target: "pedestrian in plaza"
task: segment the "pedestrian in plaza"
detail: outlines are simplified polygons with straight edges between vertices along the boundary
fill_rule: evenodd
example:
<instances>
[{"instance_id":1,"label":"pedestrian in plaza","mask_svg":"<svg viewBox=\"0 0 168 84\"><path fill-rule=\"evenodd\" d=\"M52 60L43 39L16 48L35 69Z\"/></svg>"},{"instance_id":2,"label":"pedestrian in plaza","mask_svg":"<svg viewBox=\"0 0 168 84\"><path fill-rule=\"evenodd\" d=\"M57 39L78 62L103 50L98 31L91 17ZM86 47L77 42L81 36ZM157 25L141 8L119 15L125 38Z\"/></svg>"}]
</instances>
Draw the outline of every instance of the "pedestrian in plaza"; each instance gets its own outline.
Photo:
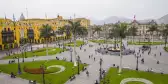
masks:
<instances>
[{"instance_id":1,"label":"pedestrian in plaza","mask_svg":"<svg viewBox=\"0 0 168 84\"><path fill-rule=\"evenodd\" d=\"M153 55L156 57L156 54Z\"/></svg>"},{"instance_id":2,"label":"pedestrian in plaza","mask_svg":"<svg viewBox=\"0 0 168 84\"><path fill-rule=\"evenodd\" d=\"M90 56L89 54L89 58L90 60Z\"/></svg>"},{"instance_id":3,"label":"pedestrian in plaza","mask_svg":"<svg viewBox=\"0 0 168 84\"><path fill-rule=\"evenodd\" d=\"M148 52L148 56L150 53L151 52Z\"/></svg>"},{"instance_id":4,"label":"pedestrian in plaza","mask_svg":"<svg viewBox=\"0 0 168 84\"><path fill-rule=\"evenodd\" d=\"M95 58L94 56L94 60L95 62Z\"/></svg>"},{"instance_id":5,"label":"pedestrian in plaza","mask_svg":"<svg viewBox=\"0 0 168 84\"><path fill-rule=\"evenodd\" d=\"M157 61L157 64L159 64L159 61Z\"/></svg>"},{"instance_id":6,"label":"pedestrian in plaza","mask_svg":"<svg viewBox=\"0 0 168 84\"><path fill-rule=\"evenodd\" d=\"M86 71L87 76L89 77L89 73L90 72Z\"/></svg>"},{"instance_id":7,"label":"pedestrian in plaza","mask_svg":"<svg viewBox=\"0 0 168 84\"><path fill-rule=\"evenodd\" d=\"M95 83L95 84L99 84L97 79Z\"/></svg>"},{"instance_id":8,"label":"pedestrian in plaza","mask_svg":"<svg viewBox=\"0 0 168 84\"><path fill-rule=\"evenodd\" d=\"M160 55L161 57L161 53L160 51Z\"/></svg>"}]
</instances>

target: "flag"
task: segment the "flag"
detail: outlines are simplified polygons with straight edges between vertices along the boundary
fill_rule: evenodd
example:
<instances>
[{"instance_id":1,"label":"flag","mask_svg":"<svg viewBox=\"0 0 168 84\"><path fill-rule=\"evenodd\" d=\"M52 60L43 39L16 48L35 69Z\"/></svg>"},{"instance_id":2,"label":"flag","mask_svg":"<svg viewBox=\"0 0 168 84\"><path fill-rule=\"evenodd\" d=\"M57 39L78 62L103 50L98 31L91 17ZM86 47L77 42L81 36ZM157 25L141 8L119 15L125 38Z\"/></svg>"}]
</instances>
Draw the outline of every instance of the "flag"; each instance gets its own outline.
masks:
<instances>
[{"instance_id":1,"label":"flag","mask_svg":"<svg viewBox=\"0 0 168 84\"><path fill-rule=\"evenodd\" d=\"M136 16L134 15L134 22L136 19L135 20Z\"/></svg>"}]
</instances>

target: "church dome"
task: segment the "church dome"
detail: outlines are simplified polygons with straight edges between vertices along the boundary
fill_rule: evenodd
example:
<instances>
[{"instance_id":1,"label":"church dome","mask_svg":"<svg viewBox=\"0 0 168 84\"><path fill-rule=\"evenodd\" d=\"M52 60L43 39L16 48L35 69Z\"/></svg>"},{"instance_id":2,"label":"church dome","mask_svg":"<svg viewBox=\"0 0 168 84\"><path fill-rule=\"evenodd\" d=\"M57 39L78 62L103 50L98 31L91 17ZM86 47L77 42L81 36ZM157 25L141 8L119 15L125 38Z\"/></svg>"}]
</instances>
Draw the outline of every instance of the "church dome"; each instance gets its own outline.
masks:
<instances>
[{"instance_id":1,"label":"church dome","mask_svg":"<svg viewBox=\"0 0 168 84\"><path fill-rule=\"evenodd\" d=\"M23 14L23 12L20 17L20 21L25 20L25 18Z\"/></svg>"}]
</instances>

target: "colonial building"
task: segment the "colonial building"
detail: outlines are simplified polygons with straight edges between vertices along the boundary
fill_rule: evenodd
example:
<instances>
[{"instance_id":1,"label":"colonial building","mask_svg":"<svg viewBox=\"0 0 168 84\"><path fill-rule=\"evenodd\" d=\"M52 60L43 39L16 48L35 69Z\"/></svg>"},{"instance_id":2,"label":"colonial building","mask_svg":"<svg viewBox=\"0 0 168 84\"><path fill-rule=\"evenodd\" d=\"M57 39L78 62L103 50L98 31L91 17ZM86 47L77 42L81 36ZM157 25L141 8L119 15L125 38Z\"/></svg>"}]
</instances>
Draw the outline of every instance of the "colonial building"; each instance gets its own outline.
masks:
<instances>
[{"instance_id":1,"label":"colonial building","mask_svg":"<svg viewBox=\"0 0 168 84\"><path fill-rule=\"evenodd\" d=\"M128 29L132 27L133 26L135 26L137 29L137 36L140 36L144 38L146 37L149 38L150 34L150 32L148 32L150 25L154 24L157 25L158 29L159 31L160 29L160 31L164 29L165 24L158 24L156 21L152 20L148 22L139 22L136 20L134 20L130 23L126 23L128 24ZM113 23L111 24L107 24L101 25L102 32L101 30L100 35L100 37L109 37L106 35L109 35L110 31L109 30L114 28L114 26L115 24L119 24L120 22L119 20L118 22L114 24ZM95 36L96 38L97 34L95 33L93 34L94 29L95 28L93 27L98 25L94 25L92 26L90 26L89 37L91 37ZM154 31L153 36L154 34L154 36L159 38L161 35L161 33L159 32Z\"/></svg>"},{"instance_id":2,"label":"colonial building","mask_svg":"<svg viewBox=\"0 0 168 84\"><path fill-rule=\"evenodd\" d=\"M9 48L14 48L20 46L20 43L24 41L34 43L45 43L44 38L41 38L40 35L40 29L41 29L43 24L49 24L52 28L55 31L59 30L57 29L64 26L65 25L67 25L69 20L73 20L75 21L80 20L80 24L85 27L86 27L87 29L90 24L90 20L83 18L67 19L63 19L63 17L58 15L57 18L49 19L41 19L37 18L29 19L25 19L24 15L22 13L19 20L20 21L13 21L9 19L0 19L0 50L3 50ZM53 37L49 39L50 43L52 41L55 41L59 39L63 39L66 38L66 34L61 34L63 35L58 35Z\"/></svg>"}]
</instances>

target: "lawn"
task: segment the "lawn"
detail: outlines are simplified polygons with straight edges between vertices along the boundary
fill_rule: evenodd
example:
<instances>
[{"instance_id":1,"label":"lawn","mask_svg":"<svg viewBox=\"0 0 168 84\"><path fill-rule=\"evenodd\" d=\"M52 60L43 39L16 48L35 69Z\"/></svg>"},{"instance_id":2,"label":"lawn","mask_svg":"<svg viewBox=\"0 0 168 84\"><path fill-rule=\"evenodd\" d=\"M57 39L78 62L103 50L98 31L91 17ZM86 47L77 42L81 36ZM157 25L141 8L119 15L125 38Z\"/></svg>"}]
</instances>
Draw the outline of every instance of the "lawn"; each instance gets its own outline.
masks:
<instances>
[{"instance_id":1,"label":"lawn","mask_svg":"<svg viewBox=\"0 0 168 84\"><path fill-rule=\"evenodd\" d=\"M36 55L37 56L46 56L46 48L42 48L42 49L35 50L31 52L31 51L26 52L24 53L25 56L25 53L26 53L27 58L28 57L32 57ZM53 55L58 53L64 50L60 48L48 48L48 55ZM6 56L1 59L11 59L15 57L18 57L19 55L19 58L22 58L22 54L13 54L15 55Z\"/></svg>"},{"instance_id":2,"label":"lawn","mask_svg":"<svg viewBox=\"0 0 168 84\"><path fill-rule=\"evenodd\" d=\"M62 73L52 74L45 74L45 78L46 84L64 84L69 78L71 76L74 74L77 74L77 67L73 67L73 63L72 62L68 62L55 60L51 60L49 61L39 61L29 62L21 63L21 68L22 74L20 75L17 74L18 68L17 66L19 65L15 64L6 64L0 65L0 69L2 72L10 74L12 71L15 75L16 73L18 77L19 77L29 80L35 80L39 83L42 84L42 74L30 74L26 72L24 72L23 68L24 66L30 68L39 68L41 64L42 65L43 63L45 63L44 65L47 67L53 65L61 65L65 67L65 71L61 72ZM58 69L57 68L53 69L55 68L50 69L52 70L48 70L52 72L54 71L58 71ZM83 64L80 64L80 70L81 70L83 66L87 66Z\"/></svg>"},{"instance_id":3,"label":"lawn","mask_svg":"<svg viewBox=\"0 0 168 84\"><path fill-rule=\"evenodd\" d=\"M78 47L84 44L83 41L77 40L76 43L76 47ZM74 46L74 42L68 42L70 43L66 43L65 46L72 46L73 47Z\"/></svg>"},{"instance_id":4,"label":"lawn","mask_svg":"<svg viewBox=\"0 0 168 84\"><path fill-rule=\"evenodd\" d=\"M164 47L164 50L168 52L168 47Z\"/></svg>"},{"instance_id":5,"label":"lawn","mask_svg":"<svg viewBox=\"0 0 168 84\"><path fill-rule=\"evenodd\" d=\"M133 42L128 42L129 45L158 45L164 44L164 42L153 42L154 43L152 44L152 42L136 42L132 43Z\"/></svg>"},{"instance_id":6,"label":"lawn","mask_svg":"<svg viewBox=\"0 0 168 84\"><path fill-rule=\"evenodd\" d=\"M95 43L104 43L106 41L104 40L88 40ZM111 41L107 40L107 43L110 44L114 44L114 41ZM121 41L116 41L116 43L119 43Z\"/></svg>"},{"instance_id":7,"label":"lawn","mask_svg":"<svg viewBox=\"0 0 168 84\"><path fill-rule=\"evenodd\" d=\"M109 83L106 84L120 84L121 81L125 78L143 78L148 80L152 82L154 83L152 84L167 84L168 82L167 77L168 79L168 74L164 74L149 72L139 71L133 70L123 69L123 71L121 75L118 75L118 69L116 68L110 68L105 77L105 79L104 79L102 79L101 84L103 84L103 81L106 80L105 81L109 80ZM141 82L127 82L129 83L125 83L128 84L145 84Z\"/></svg>"}]
</instances>

